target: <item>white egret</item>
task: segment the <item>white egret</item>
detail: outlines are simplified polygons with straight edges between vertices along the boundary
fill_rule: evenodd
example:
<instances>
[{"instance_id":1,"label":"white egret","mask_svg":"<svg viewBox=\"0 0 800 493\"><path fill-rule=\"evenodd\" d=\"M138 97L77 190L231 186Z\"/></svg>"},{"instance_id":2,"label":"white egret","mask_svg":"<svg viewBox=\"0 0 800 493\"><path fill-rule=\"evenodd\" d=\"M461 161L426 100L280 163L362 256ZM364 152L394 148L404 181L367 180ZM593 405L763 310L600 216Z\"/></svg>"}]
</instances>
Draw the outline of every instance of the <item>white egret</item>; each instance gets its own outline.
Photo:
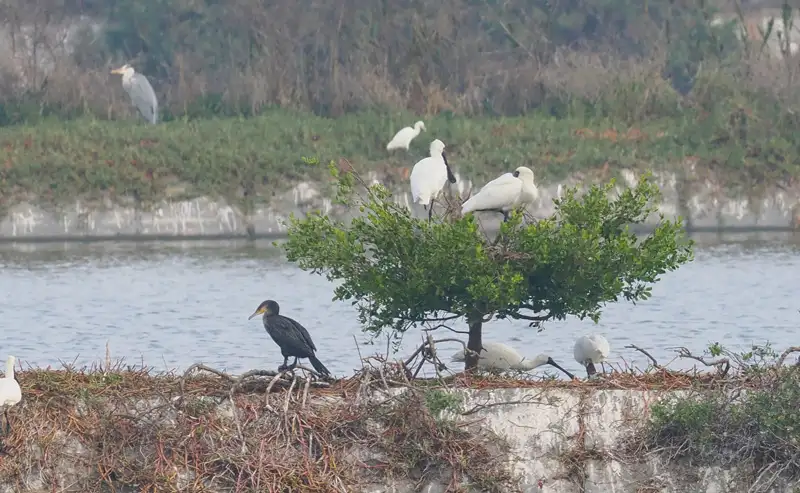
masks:
<instances>
[{"instance_id":1,"label":"white egret","mask_svg":"<svg viewBox=\"0 0 800 493\"><path fill-rule=\"evenodd\" d=\"M409 126L400 129L386 146L387 151L403 148L403 149L408 150L410 144L413 139L419 135L422 130L426 130L424 122L418 121L414 124L413 128Z\"/></svg>"},{"instance_id":2,"label":"white egret","mask_svg":"<svg viewBox=\"0 0 800 493\"><path fill-rule=\"evenodd\" d=\"M431 142L429 149L430 156L421 160L415 164L410 174L410 184L413 202L420 204L428 211L428 219L431 220L433 209L433 202L444 187L447 181L455 183L456 179L450 168L444 151L445 145L441 140L436 139Z\"/></svg>"},{"instance_id":3,"label":"white egret","mask_svg":"<svg viewBox=\"0 0 800 493\"><path fill-rule=\"evenodd\" d=\"M593 334L588 336L582 336L576 340L574 348L574 356L575 360L586 368L589 378L596 373L595 364L602 364L610 353L610 346L607 340L601 334Z\"/></svg>"},{"instance_id":4,"label":"white egret","mask_svg":"<svg viewBox=\"0 0 800 493\"><path fill-rule=\"evenodd\" d=\"M15 356L8 356L6 364L6 371L4 377L0 379L0 409L1 407L6 421L5 432L7 435L11 429L10 422L8 416L8 409L21 401L21 389L18 383L14 377L14 372Z\"/></svg>"},{"instance_id":5,"label":"white egret","mask_svg":"<svg viewBox=\"0 0 800 493\"><path fill-rule=\"evenodd\" d=\"M478 368L485 371L490 371L501 372L510 370L529 371L543 365L548 364L558 369L567 375L571 379L575 379L574 375L569 372L556 363L552 358L545 354L540 354L532 359L528 359L519 354L516 350L505 344L497 342L482 342L483 349L479 355L478 364ZM464 348L454 353L450 360L453 362L465 362L466 358Z\"/></svg>"},{"instance_id":6,"label":"white egret","mask_svg":"<svg viewBox=\"0 0 800 493\"><path fill-rule=\"evenodd\" d=\"M506 173L489 182L474 195L462 204L462 215L477 211L491 211L503 213L504 221L507 221L511 210L517 207L524 207L531 203L538 198L538 190L534 182L534 171L524 166L520 166L512 173Z\"/></svg>"},{"instance_id":7,"label":"white egret","mask_svg":"<svg viewBox=\"0 0 800 493\"><path fill-rule=\"evenodd\" d=\"M126 64L121 67L110 72L113 74L122 74L122 87L129 95L133 104L145 120L152 124L157 123L158 117L158 103L156 95L151 85L145 76L136 72L130 65Z\"/></svg>"}]
</instances>

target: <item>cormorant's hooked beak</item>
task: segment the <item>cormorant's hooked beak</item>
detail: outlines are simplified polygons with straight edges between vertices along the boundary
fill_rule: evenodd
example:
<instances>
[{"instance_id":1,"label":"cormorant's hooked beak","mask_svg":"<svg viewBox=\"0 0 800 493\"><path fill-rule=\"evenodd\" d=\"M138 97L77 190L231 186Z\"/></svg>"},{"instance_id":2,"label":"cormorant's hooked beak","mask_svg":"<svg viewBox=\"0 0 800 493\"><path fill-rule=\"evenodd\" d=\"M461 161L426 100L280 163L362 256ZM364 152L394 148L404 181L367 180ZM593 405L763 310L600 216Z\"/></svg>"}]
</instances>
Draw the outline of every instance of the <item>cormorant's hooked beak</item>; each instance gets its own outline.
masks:
<instances>
[{"instance_id":1,"label":"cormorant's hooked beak","mask_svg":"<svg viewBox=\"0 0 800 493\"><path fill-rule=\"evenodd\" d=\"M258 309L247 319L250 320L255 317L264 313L265 313L266 309L267 308L262 307Z\"/></svg>"}]
</instances>

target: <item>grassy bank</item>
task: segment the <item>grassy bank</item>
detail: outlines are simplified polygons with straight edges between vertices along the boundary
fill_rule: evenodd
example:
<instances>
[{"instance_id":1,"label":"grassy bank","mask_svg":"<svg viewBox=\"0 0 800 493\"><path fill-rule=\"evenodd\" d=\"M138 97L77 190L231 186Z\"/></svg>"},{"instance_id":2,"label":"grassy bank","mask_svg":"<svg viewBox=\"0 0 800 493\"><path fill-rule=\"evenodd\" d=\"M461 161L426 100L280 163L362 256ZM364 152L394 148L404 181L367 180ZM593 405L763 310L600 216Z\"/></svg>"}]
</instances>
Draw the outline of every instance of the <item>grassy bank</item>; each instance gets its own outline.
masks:
<instances>
[{"instance_id":1,"label":"grassy bank","mask_svg":"<svg viewBox=\"0 0 800 493\"><path fill-rule=\"evenodd\" d=\"M714 465L728 469L736 469L739 475L748 477L753 486L750 491L770 491L777 480L789 478L796 484L800 477L800 423L800 364L782 366L789 355L800 349L792 346L779 356L769 346L757 347L747 353L733 353L715 343L703 356L707 366L716 367L718 374L738 383L700 392L692 391L666 399L651 406L650 417L633 452L633 456L641 456L642 451L655 451L672 460L686 460L696 464Z\"/></svg>"},{"instance_id":2,"label":"grassy bank","mask_svg":"<svg viewBox=\"0 0 800 493\"><path fill-rule=\"evenodd\" d=\"M347 159L358 170L378 170L389 183L404 181L406 169L427 154L427 145L434 137L443 140L455 171L480 183L499 173L524 164L535 169L538 181L553 181L578 172L606 175L624 168L676 171L701 180L712 174L733 188L749 189L759 185L787 184L800 174L800 139L786 120L775 120L764 107L737 109L730 105L721 105L711 111L688 108L665 117L642 119L639 123L583 114L557 118L536 113L523 117L462 117L444 114L425 119L428 130L413 142L410 153L386 153L385 145L396 130L418 119L409 113L353 113L335 119L277 109L249 119L229 118L167 122L151 127L135 121L104 121L86 118L65 122L50 119L33 126L0 127L0 196L4 206L33 197L40 202L65 203L78 197L115 198L135 196L146 203L166 197L214 195L234 200L268 200L272 193L289 189L289 183L304 179L323 179L327 172L324 166L312 166L302 160L303 155L319 157L322 163ZM696 165L695 172L687 173L688 162Z\"/></svg>"}]
</instances>

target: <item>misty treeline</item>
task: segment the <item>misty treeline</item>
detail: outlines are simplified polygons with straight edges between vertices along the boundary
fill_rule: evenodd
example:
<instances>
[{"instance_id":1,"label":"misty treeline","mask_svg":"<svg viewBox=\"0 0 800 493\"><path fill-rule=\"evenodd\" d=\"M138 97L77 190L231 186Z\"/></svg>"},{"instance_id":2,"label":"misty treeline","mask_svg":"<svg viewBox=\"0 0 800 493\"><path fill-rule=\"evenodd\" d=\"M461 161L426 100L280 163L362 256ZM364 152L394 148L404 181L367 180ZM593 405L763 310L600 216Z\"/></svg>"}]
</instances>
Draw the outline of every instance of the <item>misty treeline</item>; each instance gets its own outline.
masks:
<instances>
[{"instance_id":1,"label":"misty treeline","mask_svg":"<svg viewBox=\"0 0 800 493\"><path fill-rule=\"evenodd\" d=\"M743 57L730 29L711 31L707 24L717 8L692 0L86 0L3 0L0 6L3 33L0 48L0 125L51 113L69 117L88 113L110 119L131 111L117 76L109 75L109 68L128 62L149 77L161 100L163 119L220 115L253 115L274 104L332 116L367 108L381 111L408 110L420 114L434 113L519 115L538 109L556 115L580 111L631 117L674 110L674 100L690 93L704 72L723 69L744 85L760 79L730 60ZM775 84L773 76L761 74L764 84Z\"/></svg>"}]
</instances>

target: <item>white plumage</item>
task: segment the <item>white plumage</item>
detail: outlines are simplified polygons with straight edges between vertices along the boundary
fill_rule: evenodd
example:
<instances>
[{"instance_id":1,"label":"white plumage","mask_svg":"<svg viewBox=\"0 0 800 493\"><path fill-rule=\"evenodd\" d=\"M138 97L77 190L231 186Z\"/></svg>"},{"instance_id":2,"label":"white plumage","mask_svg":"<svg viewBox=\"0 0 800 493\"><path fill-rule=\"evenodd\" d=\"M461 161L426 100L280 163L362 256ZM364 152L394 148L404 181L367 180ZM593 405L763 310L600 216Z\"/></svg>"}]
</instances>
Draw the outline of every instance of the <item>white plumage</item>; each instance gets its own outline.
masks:
<instances>
[{"instance_id":1,"label":"white plumage","mask_svg":"<svg viewBox=\"0 0 800 493\"><path fill-rule=\"evenodd\" d=\"M387 145L386 147L387 151L401 148L407 150L412 140L420 134L421 130L426 130L423 121L417 121L413 127L405 127L399 130Z\"/></svg>"},{"instance_id":2,"label":"white plumage","mask_svg":"<svg viewBox=\"0 0 800 493\"><path fill-rule=\"evenodd\" d=\"M506 173L488 183L477 193L462 204L462 215L477 211L492 211L502 213L507 221L509 212L515 208L527 206L538 198L538 190L534 182L534 172L527 167L521 166L512 173Z\"/></svg>"},{"instance_id":3,"label":"white plumage","mask_svg":"<svg viewBox=\"0 0 800 493\"><path fill-rule=\"evenodd\" d=\"M548 364L562 371L572 379L574 376L552 360L552 358L545 354L540 354L532 359L525 358L517 352L514 348L499 342L482 342L483 349L479 355L478 364L478 369L491 372L501 372L510 370L529 371L540 366ZM462 349L454 353L450 360L453 362L465 362L465 351Z\"/></svg>"},{"instance_id":4,"label":"white plumage","mask_svg":"<svg viewBox=\"0 0 800 493\"><path fill-rule=\"evenodd\" d=\"M410 175L410 184L413 202L420 204L427 210L429 219L431 218L433 209L432 204L447 182L454 183L456 180L449 167L444 150L445 146L441 140L436 139L431 142L429 149L430 156L421 160L414 165Z\"/></svg>"},{"instance_id":5,"label":"white plumage","mask_svg":"<svg viewBox=\"0 0 800 493\"><path fill-rule=\"evenodd\" d=\"M3 378L0 378L0 408L2 408L6 422L5 433L9 433L11 428L7 413L8 409L21 401L21 389L18 383L14 377L14 372L15 356L8 356L6 367L6 372Z\"/></svg>"},{"instance_id":6,"label":"white plumage","mask_svg":"<svg viewBox=\"0 0 800 493\"><path fill-rule=\"evenodd\" d=\"M595 365L604 362L610 353L610 345L603 335L593 334L588 336L582 336L577 339L574 348L574 358L580 364L586 367L589 378L596 373Z\"/></svg>"}]
</instances>

